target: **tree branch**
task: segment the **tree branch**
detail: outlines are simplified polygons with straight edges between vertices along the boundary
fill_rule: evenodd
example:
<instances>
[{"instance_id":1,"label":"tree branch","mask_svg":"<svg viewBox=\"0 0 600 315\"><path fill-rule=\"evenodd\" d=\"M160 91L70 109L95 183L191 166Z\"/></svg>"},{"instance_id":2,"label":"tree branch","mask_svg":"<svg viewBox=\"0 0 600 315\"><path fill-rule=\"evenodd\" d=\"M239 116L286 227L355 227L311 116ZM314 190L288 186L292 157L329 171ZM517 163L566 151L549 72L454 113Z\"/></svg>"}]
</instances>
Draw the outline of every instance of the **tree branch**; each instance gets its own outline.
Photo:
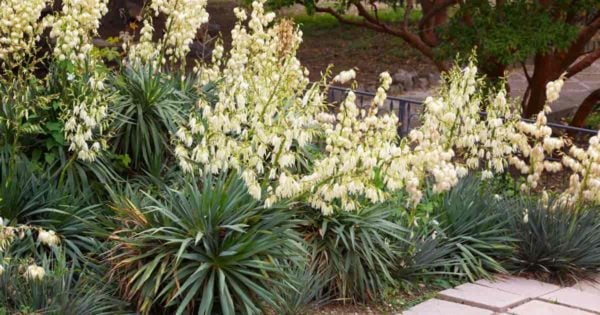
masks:
<instances>
[{"instance_id":1,"label":"tree branch","mask_svg":"<svg viewBox=\"0 0 600 315\"><path fill-rule=\"evenodd\" d=\"M528 72L528 71L524 62L521 62L521 65L525 76L527 80L529 86L531 83L531 77Z\"/></svg>"},{"instance_id":2,"label":"tree branch","mask_svg":"<svg viewBox=\"0 0 600 315\"><path fill-rule=\"evenodd\" d=\"M567 72L566 77L568 78L573 76L588 67L592 64L597 60L600 59L600 48L597 49L584 55L584 57L574 64L569 67L566 72Z\"/></svg>"},{"instance_id":3,"label":"tree branch","mask_svg":"<svg viewBox=\"0 0 600 315\"><path fill-rule=\"evenodd\" d=\"M424 12L425 14L421 19L419 23L419 29L423 29L428 22L432 18L436 15L447 9L450 6L458 3L460 1L458 0L446 0L438 3L425 12ZM423 8L424 10L425 11L425 8Z\"/></svg>"},{"instance_id":4,"label":"tree branch","mask_svg":"<svg viewBox=\"0 0 600 315\"><path fill-rule=\"evenodd\" d=\"M433 49L423 42L417 35L413 34L406 28L395 29L390 27L376 18L376 17L369 13L367 9L358 1L353 1L351 4L357 8L359 16L363 18L363 20L359 21L346 18L341 14L332 8L315 6L315 11L330 14L342 23L371 29L378 32L390 34L401 38L412 47L418 50L432 61L440 71L445 71L449 69L448 65L444 62L437 59L433 50Z\"/></svg>"},{"instance_id":5,"label":"tree branch","mask_svg":"<svg viewBox=\"0 0 600 315\"><path fill-rule=\"evenodd\" d=\"M571 123L571 126L579 127L583 127L586 119L588 115L592 112L594 106L600 103L600 89L597 89L587 96L578 108Z\"/></svg>"},{"instance_id":6,"label":"tree branch","mask_svg":"<svg viewBox=\"0 0 600 315\"><path fill-rule=\"evenodd\" d=\"M590 22L581 30L577 36L576 40L572 43L567 52L564 56L562 62L563 67L567 67L574 62L581 54L584 51L586 43L593 37L600 28L600 12L598 12Z\"/></svg>"},{"instance_id":7,"label":"tree branch","mask_svg":"<svg viewBox=\"0 0 600 315\"><path fill-rule=\"evenodd\" d=\"M342 23L372 29L378 31L382 31L381 28L375 25L371 25L362 21L354 20L346 18L341 14L332 8L315 6L315 11L318 12L323 13L327 13L333 16L339 21Z\"/></svg>"}]
</instances>

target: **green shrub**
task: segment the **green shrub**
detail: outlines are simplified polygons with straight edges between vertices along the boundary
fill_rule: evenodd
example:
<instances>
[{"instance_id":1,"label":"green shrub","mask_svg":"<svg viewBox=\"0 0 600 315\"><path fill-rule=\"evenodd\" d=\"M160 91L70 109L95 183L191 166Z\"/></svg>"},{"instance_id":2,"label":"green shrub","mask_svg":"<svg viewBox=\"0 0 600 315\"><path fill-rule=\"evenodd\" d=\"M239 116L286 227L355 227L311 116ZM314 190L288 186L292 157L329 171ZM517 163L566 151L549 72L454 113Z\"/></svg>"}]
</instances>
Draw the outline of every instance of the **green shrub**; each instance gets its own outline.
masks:
<instances>
[{"instance_id":1,"label":"green shrub","mask_svg":"<svg viewBox=\"0 0 600 315\"><path fill-rule=\"evenodd\" d=\"M29 279L24 275L27 265L21 263L29 261L25 259L13 260L3 264L4 271L0 276L0 314L38 314L61 315L87 315L118 314L123 313L125 303L113 297L114 289L105 284L99 274L86 269L82 270L69 265L59 250L52 258L46 257L42 260L41 266L46 271L42 279Z\"/></svg>"},{"instance_id":2,"label":"green shrub","mask_svg":"<svg viewBox=\"0 0 600 315\"><path fill-rule=\"evenodd\" d=\"M498 197L481 188L481 181L477 178L472 176L464 179L454 188L446 194L442 206L434 210L434 215L439 223L439 234L443 239L443 243L449 244L455 248L450 256L458 262L449 270L460 274L472 281L482 277L488 277L491 272L506 272L503 264L512 254L515 240L511 237L509 229L509 218L501 209Z\"/></svg>"},{"instance_id":3,"label":"green shrub","mask_svg":"<svg viewBox=\"0 0 600 315\"><path fill-rule=\"evenodd\" d=\"M322 215L320 211L312 209L306 209L302 214L301 234L308 243L310 260L309 267L313 274L322 273L321 278L328 280L321 293L337 299L353 302L363 302L378 298L386 287L393 284L392 272L399 253L400 245L407 233L406 229L392 221L393 207L387 204L379 204L351 212L339 211L329 216Z\"/></svg>"},{"instance_id":4,"label":"green shrub","mask_svg":"<svg viewBox=\"0 0 600 315\"><path fill-rule=\"evenodd\" d=\"M150 66L139 66L135 68L127 68L115 78L114 83L119 95L115 109L117 117L114 128L115 136L113 140L115 153L130 156L133 168L138 169L143 168L158 173L170 149L170 137L174 134L186 115L188 109L194 102L196 98L191 80L183 81L171 77L167 74L157 71Z\"/></svg>"},{"instance_id":5,"label":"green shrub","mask_svg":"<svg viewBox=\"0 0 600 315\"><path fill-rule=\"evenodd\" d=\"M12 167L0 164L0 178L3 183L0 187L0 216L6 226L29 225L47 230L55 231L61 239L61 244L65 246L65 253L71 262L78 264L88 260L88 255L98 254L101 246L99 241L91 235L89 223L95 220L97 215L101 215L101 209L93 200L91 192L74 192L71 186L58 184L54 178L45 173L37 175L32 171L33 166L27 161L20 160ZM26 256L33 252L36 256L48 252L48 248L36 241L36 234L30 231L30 235L15 242L11 248L12 254L18 257Z\"/></svg>"},{"instance_id":6,"label":"green shrub","mask_svg":"<svg viewBox=\"0 0 600 315\"><path fill-rule=\"evenodd\" d=\"M478 178L470 176L461 180L459 184L449 192L442 194L426 194L425 200L416 208L416 212L404 219L411 228L411 242L405 250L408 254L400 261L401 267L396 277L411 282L439 276L473 280L483 277L489 277L492 272L506 272L504 265L512 255L515 240L511 237L509 229L509 219L500 206L499 197L492 194Z\"/></svg>"},{"instance_id":7,"label":"green shrub","mask_svg":"<svg viewBox=\"0 0 600 315\"><path fill-rule=\"evenodd\" d=\"M600 209L596 207L577 207L565 205L557 200L550 200L547 205L535 199L517 199L506 202L506 207L512 212L511 229L519 241L514 258L515 272L520 273L532 273L544 278L568 282L587 276L600 270Z\"/></svg>"},{"instance_id":8,"label":"green shrub","mask_svg":"<svg viewBox=\"0 0 600 315\"><path fill-rule=\"evenodd\" d=\"M117 212L117 220L120 225L112 237L116 244L110 255L113 276L120 281L125 297L136 302L139 310L145 314L152 313L182 314L186 313L210 314L259 313L268 306L274 307L283 301L276 287L289 284L284 266L300 256L302 249L293 228L292 212L281 206L265 208L248 194L244 182L235 175L215 179L206 176L198 185L190 184L182 190L164 190L162 199L149 196L123 196L115 201L114 207Z\"/></svg>"},{"instance_id":9,"label":"green shrub","mask_svg":"<svg viewBox=\"0 0 600 315\"><path fill-rule=\"evenodd\" d=\"M318 272L314 273L309 270L305 264L289 268L288 270L290 285L282 286L277 287L278 293L282 298L282 302L275 306L274 310L275 314L282 315L303 315L309 313L311 309L321 307L331 302L332 297L326 294L321 294L325 286L329 280L324 272Z\"/></svg>"}]
</instances>

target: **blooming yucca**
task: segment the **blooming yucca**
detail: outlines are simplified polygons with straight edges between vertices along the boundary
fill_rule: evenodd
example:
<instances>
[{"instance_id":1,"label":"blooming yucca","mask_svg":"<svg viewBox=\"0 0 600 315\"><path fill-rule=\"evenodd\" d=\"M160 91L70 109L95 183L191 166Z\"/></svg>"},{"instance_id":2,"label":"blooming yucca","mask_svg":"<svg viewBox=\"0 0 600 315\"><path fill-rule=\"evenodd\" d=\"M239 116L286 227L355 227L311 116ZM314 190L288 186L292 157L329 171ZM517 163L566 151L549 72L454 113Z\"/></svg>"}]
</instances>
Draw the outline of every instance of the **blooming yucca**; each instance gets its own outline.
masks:
<instances>
[{"instance_id":1,"label":"blooming yucca","mask_svg":"<svg viewBox=\"0 0 600 315\"><path fill-rule=\"evenodd\" d=\"M562 160L565 166L574 171L570 178L570 185L565 198L569 198L569 202L577 203L586 202L600 204L600 130L598 134L590 139L588 148L585 150L574 145L569 149L569 155L565 155Z\"/></svg>"},{"instance_id":2,"label":"blooming yucca","mask_svg":"<svg viewBox=\"0 0 600 315\"><path fill-rule=\"evenodd\" d=\"M463 71L454 73L452 85L441 98L427 100L423 126L412 132L408 141L400 141L397 135L398 119L393 115L378 116L377 110L384 102L392 78L386 73L382 74L381 83L369 109L357 108L355 94L350 91L336 115L327 112L323 93L316 85L310 86L305 71L294 56L302 35L287 22L269 26L275 15L264 13L263 2L255 2L247 28L241 25L247 17L245 10L235 9L239 21L232 33L232 49L226 61L219 60L223 49L218 45L212 64L204 65L197 70L203 83L218 79L216 104L210 104L205 100L199 101L198 110L176 134L177 145L175 151L184 170L216 173L232 168L238 170L255 198L265 197L268 205L280 198L294 197L307 191L310 204L329 215L335 209L354 210L363 198L373 203L384 201L392 190L405 189L413 202L418 202L422 195L421 191L428 177L434 178L434 191L446 191L458 182L458 176L466 174L466 168L454 162L454 149L468 150L473 158L491 156L487 151L497 150L497 143L481 135L488 125L499 127L499 118L510 110L502 93L493 101L498 111L486 121L479 116L478 88L482 84L476 80L477 69L472 65ZM325 144L323 155L317 158L311 171L302 175L294 169L302 147L321 138ZM348 82L357 75L353 69L341 73L334 78L334 82ZM497 171L503 170L504 162L491 162ZM471 147L482 143L487 146L487 150ZM498 160L506 152L494 153ZM479 163L471 162L474 169Z\"/></svg>"},{"instance_id":3,"label":"blooming yucca","mask_svg":"<svg viewBox=\"0 0 600 315\"><path fill-rule=\"evenodd\" d=\"M44 268L43 267L33 264L28 266L24 274L24 275L27 279L34 280L42 280L46 273Z\"/></svg>"},{"instance_id":4,"label":"blooming yucca","mask_svg":"<svg viewBox=\"0 0 600 315\"><path fill-rule=\"evenodd\" d=\"M216 104L209 104L207 100L201 99L198 104L196 113L192 114L187 125L180 128L176 135L177 139L176 153L184 170L191 171L196 168L203 172L215 173L229 169L239 170L252 195L259 199L262 195L260 180L271 183L267 186L268 195L292 196L299 191L298 176L292 171L301 149L311 142L320 125L316 118L324 109L323 94L316 85L310 85L305 70L294 55L301 39L301 33L288 22L269 28L274 18L274 13L264 13L263 2L255 2L247 27L242 26L247 18L246 11L239 9L235 10L238 22L232 32L232 48L226 60L218 60L223 48L218 46L213 57L213 64L204 65L197 70L202 81L218 79Z\"/></svg>"},{"instance_id":5,"label":"blooming yucca","mask_svg":"<svg viewBox=\"0 0 600 315\"><path fill-rule=\"evenodd\" d=\"M325 121L324 135L326 140L325 155L322 159L315 161L313 172L301 179L302 187L310 192L308 199L312 206L321 210L326 214L332 214L334 201L339 201L342 208L346 210L353 210L357 208L355 197L364 196L372 203L377 203L385 200L384 193L377 185L377 170L386 159L399 150L395 145L397 138L397 128L398 118L394 115L377 116L377 108L382 105L386 98L386 91L389 87L392 80L388 73L384 72L381 76L381 84L369 109L359 109L356 105L355 95L351 90L341 105L338 113ZM352 72L341 72L340 77L353 76L353 69ZM349 78L341 78L346 82Z\"/></svg>"},{"instance_id":6,"label":"blooming yucca","mask_svg":"<svg viewBox=\"0 0 600 315\"><path fill-rule=\"evenodd\" d=\"M68 97L72 103L70 108L65 114L63 118L65 121L64 127L65 137L70 143L69 150L74 152L78 158L84 161L93 161L106 145L104 137L105 127L107 126L108 106L111 96L111 91L105 88L104 82L106 74L94 71L88 74L69 74L72 78L72 88L68 93Z\"/></svg>"},{"instance_id":7,"label":"blooming yucca","mask_svg":"<svg viewBox=\"0 0 600 315\"><path fill-rule=\"evenodd\" d=\"M157 17L161 12L167 16L165 24L165 35L156 43L152 41L154 29L151 16L147 16L140 33L140 42L130 46L128 57L131 62L157 63L161 65L167 62L182 62L184 65L186 56L190 50L189 46L193 41L200 26L208 21L208 14L205 9L207 2L206 0L152 0L149 6Z\"/></svg>"},{"instance_id":8,"label":"blooming yucca","mask_svg":"<svg viewBox=\"0 0 600 315\"><path fill-rule=\"evenodd\" d=\"M57 40L54 49L54 55L59 60L69 60L75 63L81 63L85 61L89 61L89 55L93 47L92 36L96 34L102 17L108 10L107 6L108 0L62 0L62 12L55 18L50 35Z\"/></svg>"},{"instance_id":9,"label":"blooming yucca","mask_svg":"<svg viewBox=\"0 0 600 315\"><path fill-rule=\"evenodd\" d=\"M0 3L0 64L5 63L11 66L17 66L23 59L31 54L46 24L47 20L40 19L42 11L51 1L47 0L32 0L28 1L16 0L2 0Z\"/></svg>"}]
</instances>

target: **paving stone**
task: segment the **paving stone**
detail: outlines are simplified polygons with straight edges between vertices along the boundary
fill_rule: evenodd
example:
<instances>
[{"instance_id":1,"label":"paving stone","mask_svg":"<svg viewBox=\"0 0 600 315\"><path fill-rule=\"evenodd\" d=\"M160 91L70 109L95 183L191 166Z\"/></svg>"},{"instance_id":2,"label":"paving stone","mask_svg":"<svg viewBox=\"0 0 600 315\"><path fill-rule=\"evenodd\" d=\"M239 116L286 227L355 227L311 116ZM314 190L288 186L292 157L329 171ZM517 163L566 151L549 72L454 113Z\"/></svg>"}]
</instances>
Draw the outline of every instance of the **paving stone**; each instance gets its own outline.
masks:
<instances>
[{"instance_id":1,"label":"paving stone","mask_svg":"<svg viewBox=\"0 0 600 315\"><path fill-rule=\"evenodd\" d=\"M516 315L593 315L593 313L571 308L564 306L536 300L534 300L514 308L508 311L508 313Z\"/></svg>"},{"instance_id":2,"label":"paving stone","mask_svg":"<svg viewBox=\"0 0 600 315\"><path fill-rule=\"evenodd\" d=\"M431 299L412 308L401 314L406 315L491 315L494 313L492 311L465 305L442 300L436 299Z\"/></svg>"},{"instance_id":3,"label":"paving stone","mask_svg":"<svg viewBox=\"0 0 600 315\"><path fill-rule=\"evenodd\" d=\"M487 280L481 280L474 282L477 284L488 287L523 296L530 298L541 296L560 289L559 286L538 281L529 279L514 277L500 277L502 278L497 278L493 281Z\"/></svg>"},{"instance_id":4,"label":"paving stone","mask_svg":"<svg viewBox=\"0 0 600 315\"><path fill-rule=\"evenodd\" d=\"M574 288L581 291L598 295L600 295L600 279L595 280L597 281L582 281L572 286Z\"/></svg>"},{"instance_id":5,"label":"paving stone","mask_svg":"<svg viewBox=\"0 0 600 315\"><path fill-rule=\"evenodd\" d=\"M470 283L468 283L456 287L456 288L444 290L438 294L439 298L451 301L458 302L473 306L492 310L498 312L502 312L529 299L523 296L492 288Z\"/></svg>"},{"instance_id":6,"label":"paving stone","mask_svg":"<svg viewBox=\"0 0 600 315\"><path fill-rule=\"evenodd\" d=\"M600 313L600 299L597 294L590 293L579 290L572 288L564 288L559 290L540 297L540 299L564 305L570 306L589 311Z\"/></svg>"}]
</instances>

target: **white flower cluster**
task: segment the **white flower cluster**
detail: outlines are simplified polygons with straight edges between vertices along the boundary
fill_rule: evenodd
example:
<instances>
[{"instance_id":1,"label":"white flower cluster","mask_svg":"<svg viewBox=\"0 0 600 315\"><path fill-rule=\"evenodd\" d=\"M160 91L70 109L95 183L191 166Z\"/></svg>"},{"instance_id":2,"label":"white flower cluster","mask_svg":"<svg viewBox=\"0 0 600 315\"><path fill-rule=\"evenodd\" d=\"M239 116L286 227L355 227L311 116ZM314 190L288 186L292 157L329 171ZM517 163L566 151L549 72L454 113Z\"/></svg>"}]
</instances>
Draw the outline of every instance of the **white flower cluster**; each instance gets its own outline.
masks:
<instances>
[{"instance_id":1,"label":"white flower cluster","mask_svg":"<svg viewBox=\"0 0 600 315\"><path fill-rule=\"evenodd\" d=\"M562 170L562 164L557 161L550 161L547 158L552 156L565 145L563 139L552 136L552 130L547 124L547 119L546 114L552 112L548 104L552 101L558 99L560 91L563 85L563 79L562 77L556 81L548 83L547 88L548 99L544 108L536 117L535 122L530 123L525 121L519 120L514 124L514 128L504 142L511 143L515 149L513 153L508 155L508 161L512 165L524 175L527 175L526 182L522 184L520 188L523 192L527 192L538 187L539 181L544 172L557 172Z\"/></svg>"},{"instance_id":2,"label":"white flower cluster","mask_svg":"<svg viewBox=\"0 0 600 315\"><path fill-rule=\"evenodd\" d=\"M56 232L51 230L45 231L47 230L40 229L38 232L38 241L41 243L51 247L51 246L55 246L59 244L60 243L60 239L56 233Z\"/></svg>"},{"instance_id":3,"label":"white flower cluster","mask_svg":"<svg viewBox=\"0 0 600 315\"><path fill-rule=\"evenodd\" d=\"M35 264L33 264L28 266L24 274L25 277L30 280L38 280L38 281L43 279L45 275L45 269L42 267Z\"/></svg>"},{"instance_id":4,"label":"white flower cluster","mask_svg":"<svg viewBox=\"0 0 600 315\"><path fill-rule=\"evenodd\" d=\"M580 202L587 202L600 204L600 130L597 135L593 137L589 140L589 145L587 150L582 149L574 145L570 148L569 152L570 156L566 154L563 158L563 164L574 172L570 178L570 186L567 192L571 202L577 203Z\"/></svg>"},{"instance_id":5,"label":"white flower cluster","mask_svg":"<svg viewBox=\"0 0 600 315\"><path fill-rule=\"evenodd\" d=\"M557 172L562 170L562 164L559 162L546 160L547 157L551 157L553 153L564 146L564 141L560 138L552 137L552 129L547 124L546 112L550 112L549 106L545 106L544 110L538 114L535 123L530 123L523 121L517 123L517 132L512 135L511 140L518 148L518 154L510 155L509 160L510 164L514 166L523 174L527 174L526 182L521 185L521 190L525 192L537 188L540 179L544 171L551 172Z\"/></svg>"},{"instance_id":6,"label":"white flower cluster","mask_svg":"<svg viewBox=\"0 0 600 315\"><path fill-rule=\"evenodd\" d=\"M425 102L425 110L422 121L422 130L427 130L426 136L430 142L455 151L459 154L464 165L455 160L457 170L461 175L465 173L467 169L481 169L483 178L490 178L495 173L503 172L506 167L506 156L515 151L508 138L514 133L514 124L519 118L516 111L506 99L506 91L502 88L486 98L480 94L484 86L483 80L477 76L477 67L471 62L468 66L461 70L457 68L451 70L444 76L444 81L437 97L428 97ZM487 113L482 117L481 112L484 107ZM416 133L422 132L417 129Z\"/></svg>"},{"instance_id":7,"label":"white flower cluster","mask_svg":"<svg viewBox=\"0 0 600 315\"><path fill-rule=\"evenodd\" d=\"M23 239L27 233L24 232L33 230L38 232L38 242L50 247L60 245L60 238L55 231L41 229L41 228L28 225L10 226L6 226L3 218L0 216L0 254L4 253L16 238ZM42 280L46 273L45 269L35 264L28 265L23 275L30 280ZM0 277L4 273L5 269L0 260ZM13 259L9 256L0 255L6 261Z\"/></svg>"},{"instance_id":8,"label":"white flower cluster","mask_svg":"<svg viewBox=\"0 0 600 315\"><path fill-rule=\"evenodd\" d=\"M167 16L165 33L162 39L157 43L152 43L153 32L152 19L148 17L141 30L140 42L136 45L132 46L129 52L129 58L131 61L156 62L163 64L167 62L185 62L186 56L190 50L190 45L193 41L200 26L208 21L208 14L205 9L207 4L207 0L154 0L150 2L150 7L154 12L157 17L161 12Z\"/></svg>"},{"instance_id":9,"label":"white flower cluster","mask_svg":"<svg viewBox=\"0 0 600 315\"><path fill-rule=\"evenodd\" d=\"M43 9L50 4L50 0L32 0L28 1L16 0L2 0L0 3L0 61L11 65L15 65L23 60L23 58L31 54L46 25L46 20L40 18Z\"/></svg>"},{"instance_id":10,"label":"white flower cluster","mask_svg":"<svg viewBox=\"0 0 600 315\"><path fill-rule=\"evenodd\" d=\"M69 74L73 80L84 80L79 84L83 85L82 90L79 97L75 97L71 108L67 113L64 127L65 137L70 143L69 151L75 152L78 158L84 161L93 161L97 156L106 146L105 140L101 136L107 124L106 118L108 114L108 99L111 93L106 90L104 84L105 78L100 74L95 72L88 76L81 76L78 74Z\"/></svg>"},{"instance_id":11,"label":"white flower cluster","mask_svg":"<svg viewBox=\"0 0 600 315\"><path fill-rule=\"evenodd\" d=\"M431 182L436 193L449 190L470 170L481 170L485 179L503 171L512 163L528 178L524 190L537 187L542 172L562 170L562 163L545 160L564 146L563 139L553 137L546 118L547 106L534 123L521 122L518 107L507 101L506 91L502 88L483 96L485 84L477 75L477 69L472 63L463 69L456 68L448 73L438 96L427 98L420 126L411 131L407 139L399 139L397 135L398 119L392 115L377 116L377 108L384 103L391 79L388 73L382 73L381 83L370 107L366 109L357 108L355 94L350 92L335 113L331 113L324 102L325 96L317 85L309 86L306 72L294 56L302 35L285 20L270 28L274 15L264 13L263 2L253 2L253 11L246 27L241 26L248 16L244 10L235 9L239 21L232 33L232 48L228 58L223 59L222 45L217 45L212 63L195 68L202 84L216 81L217 101L200 100L197 112L177 131L175 152L183 170L216 173L233 169L240 172L254 198L265 198L267 205L281 198L294 197L306 193L309 203L328 215L337 209L355 210L363 200L373 203L384 201L391 192L404 189L415 204L421 200L425 183ZM572 186L588 199L599 194L598 137L594 137L588 151L574 150L575 158L563 160L565 164L579 172ZM323 145L324 151L312 157L308 167L300 166L308 144ZM336 75L334 82L350 82L357 75L353 69ZM549 100L556 99L562 85L562 79L549 85ZM480 115L483 108L488 114Z\"/></svg>"},{"instance_id":12,"label":"white flower cluster","mask_svg":"<svg viewBox=\"0 0 600 315\"><path fill-rule=\"evenodd\" d=\"M349 70L343 71L341 72L333 78L333 82L335 82L343 84L348 82L352 80L356 77L356 73L355 70L351 69Z\"/></svg>"},{"instance_id":13,"label":"white flower cluster","mask_svg":"<svg viewBox=\"0 0 600 315\"><path fill-rule=\"evenodd\" d=\"M46 245L50 247L60 245L60 238L55 231L49 230L45 230L41 228L33 226L27 225L10 226L4 225L3 219L0 216L0 253L4 253L16 238L22 239L26 236L26 231L38 231L38 237L37 239L39 243Z\"/></svg>"},{"instance_id":14,"label":"white flower cluster","mask_svg":"<svg viewBox=\"0 0 600 315\"><path fill-rule=\"evenodd\" d=\"M546 87L546 95L547 103L551 103L555 101L559 98L560 94L560 92L564 84L564 75L558 79L554 81L549 82Z\"/></svg>"},{"instance_id":15,"label":"white flower cluster","mask_svg":"<svg viewBox=\"0 0 600 315\"><path fill-rule=\"evenodd\" d=\"M323 104L324 96L316 86L309 87L307 77L294 54L300 39L300 33L296 32L292 43L283 43L283 38L290 42L290 36L280 36L282 22L275 27L267 27L275 16L264 13L262 2L255 2L247 30L241 23L246 17L245 11L237 9L235 13L241 21L232 32L232 51L222 71L213 64L198 70L202 78L219 78L217 104L209 104L203 100L199 103L200 113L190 117L189 123L178 131L176 153L184 170L191 171L198 165L202 170L213 173L233 168L240 171L252 195L257 198L263 196L262 189L266 189L266 200L268 205L279 198L292 197L308 191L310 204L328 214L338 208L352 210L358 208L358 200L367 199L370 203L386 200L388 192L405 188L414 203L420 201L426 178L433 177L435 191L449 190L467 170L463 167L457 167L452 162L456 141L444 136L437 122L427 123L410 134L410 141L400 141L397 135L398 119L392 115L377 116L377 109L386 100L386 91L392 81L388 73L382 74L380 86L368 111L357 108L355 95L350 92L336 115L328 114ZM323 156L317 156L311 170L303 174L294 166L301 157L302 148L311 142L317 135L325 139L325 151ZM458 115L471 98L465 96L450 112L455 114L444 118L447 125L457 125ZM355 70L339 73L333 81L348 82L354 78ZM447 97L476 93L471 85L463 84L459 89L461 94L450 92ZM281 55L281 46L294 47L287 54ZM433 108L427 119L437 118L437 109ZM478 117L478 106L474 105L469 108ZM476 70L469 74L474 79ZM458 133L455 139L462 139Z\"/></svg>"},{"instance_id":16,"label":"white flower cluster","mask_svg":"<svg viewBox=\"0 0 600 315\"><path fill-rule=\"evenodd\" d=\"M232 32L232 49L222 68L207 64L197 71L203 79L219 78L216 104L210 104L205 100L200 100L197 113L191 116L187 125L180 128L176 135L177 144L175 151L184 170L191 171L199 164L201 171L215 173L230 169L238 170L248 186L250 193L258 199L263 195L259 178L265 183L268 195L290 196L298 191L298 178L294 170L302 151L312 140L320 125L315 117L324 110L323 96L317 85L310 86L305 70L294 56L302 35L289 23L281 23L274 27L268 27L274 19L274 14L263 12L263 2L254 2L253 11L247 23L247 28L242 26L247 16L243 10L235 10L239 20Z\"/></svg>"},{"instance_id":17,"label":"white flower cluster","mask_svg":"<svg viewBox=\"0 0 600 315\"><path fill-rule=\"evenodd\" d=\"M56 17L52 27L51 37L56 39L54 54L58 60L70 60L75 63L80 63L89 59L89 55L93 47L92 40L92 36L97 33L101 18L108 10L107 6L108 0L62 0L62 12Z\"/></svg>"},{"instance_id":18,"label":"white flower cluster","mask_svg":"<svg viewBox=\"0 0 600 315\"><path fill-rule=\"evenodd\" d=\"M300 179L303 188L310 191L308 200L313 207L321 209L324 214L332 214L337 200L343 210L353 210L357 208L357 197L365 197L371 202L376 203L385 200L384 191L378 185L378 180L382 174L376 172L393 156L399 154L400 148L396 147L398 118L394 115L377 116L377 108L382 105L386 98L386 92L392 80L389 74L386 72L381 75L381 83L373 102L368 110L360 109L356 106L356 96L351 90L339 109L338 115L324 119L326 145L324 157L316 161L312 173ZM340 77L354 76L354 70L341 72Z\"/></svg>"}]
</instances>

